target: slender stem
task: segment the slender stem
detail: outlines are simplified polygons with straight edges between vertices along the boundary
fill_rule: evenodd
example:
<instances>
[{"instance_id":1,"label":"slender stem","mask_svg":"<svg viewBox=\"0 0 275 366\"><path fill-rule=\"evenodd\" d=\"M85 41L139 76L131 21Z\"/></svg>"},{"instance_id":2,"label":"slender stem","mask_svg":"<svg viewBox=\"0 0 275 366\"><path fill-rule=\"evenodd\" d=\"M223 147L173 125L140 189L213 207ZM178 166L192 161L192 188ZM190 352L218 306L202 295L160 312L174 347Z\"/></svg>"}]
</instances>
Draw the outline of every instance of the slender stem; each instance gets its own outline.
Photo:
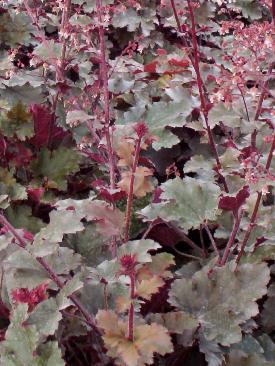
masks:
<instances>
[{"instance_id":1,"label":"slender stem","mask_svg":"<svg viewBox=\"0 0 275 366\"><path fill-rule=\"evenodd\" d=\"M219 259L220 257L220 253L218 249L217 245L214 239L212 234L209 229L208 225L205 222L204 227L207 233L211 243L215 252L218 257Z\"/></svg>"},{"instance_id":2,"label":"slender stem","mask_svg":"<svg viewBox=\"0 0 275 366\"><path fill-rule=\"evenodd\" d=\"M95 321L93 317L86 309L77 298L74 294L67 296L74 304L82 314L89 325L99 334L99 331L96 325ZM2 214L0 214L0 223L5 226L14 237L17 241L16 244L20 247L26 250L27 243L16 230ZM39 263L48 274L49 276L59 289L61 289L64 287L64 283L60 280L58 276L45 260L45 259L40 257L36 257L37 262Z\"/></svg>"},{"instance_id":3,"label":"slender stem","mask_svg":"<svg viewBox=\"0 0 275 366\"><path fill-rule=\"evenodd\" d=\"M249 239L251 233L255 225L255 223L257 216L258 211L261 201L262 196L262 192L258 192L256 201L251 217L248 227L247 231L246 231L242 242L241 247L236 260L236 264L238 265L243 254L245 247L246 246Z\"/></svg>"},{"instance_id":4,"label":"slender stem","mask_svg":"<svg viewBox=\"0 0 275 366\"><path fill-rule=\"evenodd\" d=\"M8 230L14 237L17 241L17 243L16 244L22 248L25 248L27 245L26 241L25 241L17 231L9 222L1 213L0 215L0 223L8 229Z\"/></svg>"},{"instance_id":5,"label":"slender stem","mask_svg":"<svg viewBox=\"0 0 275 366\"><path fill-rule=\"evenodd\" d=\"M254 119L256 120L254 121L258 120L259 117L261 113L262 107L263 102L267 92L267 86L269 79L270 76L272 72L273 68L273 64L272 62L269 66L267 74L267 77L263 85L262 90L258 103Z\"/></svg>"},{"instance_id":6,"label":"slender stem","mask_svg":"<svg viewBox=\"0 0 275 366\"><path fill-rule=\"evenodd\" d=\"M49 54L52 58L52 63L54 64L56 71L56 82L61 81L64 77L64 66L66 50L66 40L64 36L63 37L60 65L60 67L55 59L56 57L53 52L40 26L29 5L28 0L23 0L23 2L28 14L32 20L33 23L36 27L40 37L41 37L43 43L48 50ZM52 110L52 117L49 126L47 145L50 149L51 145L52 134L55 120L55 115L59 93L57 93L53 101ZM62 16L61 27L63 33L68 22L71 4L71 0L65 0Z\"/></svg>"},{"instance_id":7,"label":"slender stem","mask_svg":"<svg viewBox=\"0 0 275 366\"><path fill-rule=\"evenodd\" d=\"M104 283L103 285L104 287L104 291L103 289L104 293L104 304L105 310L108 310L108 291L107 289L108 283Z\"/></svg>"},{"instance_id":8,"label":"slender stem","mask_svg":"<svg viewBox=\"0 0 275 366\"><path fill-rule=\"evenodd\" d=\"M236 264L238 265L242 256L244 252L245 246L246 246L252 231L254 227L262 197L262 192L257 192L257 197L252 214L250 220L248 227L242 242L241 247L236 260ZM275 134L274 132L272 144L269 152L265 168L268 171L270 167L274 151L275 151Z\"/></svg>"},{"instance_id":9,"label":"slender stem","mask_svg":"<svg viewBox=\"0 0 275 366\"><path fill-rule=\"evenodd\" d=\"M23 3L26 10L28 14L36 28L40 37L42 40L43 44L49 53L49 55L51 58L51 60L55 67L57 75L60 77L62 76L61 70L57 63L56 58L51 48L47 39L46 38L44 33L40 27L38 22L32 11L31 7L29 5L28 0L23 0Z\"/></svg>"},{"instance_id":10,"label":"slender stem","mask_svg":"<svg viewBox=\"0 0 275 366\"><path fill-rule=\"evenodd\" d=\"M182 32L181 26L178 14L176 8L174 0L170 0L174 15L177 25L179 32ZM185 38L184 41L186 42Z\"/></svg>"},{"instance_id":11,"label":"slender stem","mask_svg":"<svg viewBox=\"0 0 275 366\"><path fill-rule=\"evenodd\" d=\"M184 241L185 242L194 250L199 252L201 256L205 258L206 257L205 253L202 248L201 248L192 240L181 230L174 225L170 223L169 224L169 225Z\"/></svg>"},{"instance_id":12,"label":"slender stem","mask_svg":"<svg viewBox=\"0 0 275 366\"><path fill-rule=\"evenodd\" d=\"M129 238L130 225L131 219L132 208L134 187L135 175L139 158L141 146L141 138L139 137L137 141L135 151L133 165L132 165L130 181L129 186L129 191L128 195L127 202L125 217L125 234L124 243L128 242Z\"/></svg>"},{"instance_id":13,"label":"slender stem","mask_svg":"<svg viewBox=\"0 0 275 366\"><path fill-rule=\"evenodd\" d=\"M266 163L265 169L268 171L271 165L272 160L274 151L275 151L275 134L274 132L272 143L268 156Z\"/></svg>"},{"instance_id":14,"label":"slender stem","mask_svg":"<svg viewBox=\"0 0 275 366\"><path fill-rule=\"evenodd\" d=\"M174 252L181 256L191 259L197 260L197 261L201 262L202 260L202 258L198 257L196 257L196 256L181 252L174 247L173 248Z\"/></svg>"},{"instance_id":15,"label":"slender stem","mask_svg":"<svg viewBox=\"0 0 275 366\"><path fill-rule=\"evenodd\" d=\"M246 101L242 90L240 86L238 84L237 86L240 92L244 105L246 111L247 119L250 123L250 119L248 110Z\"/></svg>"},{"instance_id":16,"label":"slender stem","mask_svg":"<svg viewBox=\"0 0 275 366\"><path fill-rule=\"evenodd\" d=\"M59 92L58 91L53 100L51 111L52 115L51 118L49 125L49 127L47 139L47 144L48 148L51 148L52 140L52 138L53 130L56 118L56 112L57 104L59 96Z\"/></svg>"},{"instance_id":17,"label":"slender stem","mask_svg":"<svg viewBox=\"0 0 275 366\"><path fill-rule=\"evenodd\" d=\"M178 31L181 35L181 39L184 47L189 49L190 48L186 39L183 34L182 29L180 22L180 21L177 10L175 5L175 1L174 0L170 0L171 5L174 15L177 25ZM188 54L188 55L191 62L194 67L194 61L192 56L189 51Z\"/></svg>"},{"instance_id":18,"label":"slender stem","mask_svg":"<svg viewBox=\"0 0 275 366\"><path fill-rule=\"evenodd\" d=\"M255 225L257 215L261 201L262 197L262 192L258 192L257 197L248 227L243 239L240 250L236 259L236 270L239 263L244 252L244 250L250 237L252 231ZM262 92L259 100L258 105L255 116L256 121L260 115L264 98L266 94L267 85L269 77L268 77L263 86ZM268 171L270 167L275 149L275 134L273 131L273 138L272 142L266 163L265 169ZM272 18L273 24L275 27L275 0L272 0ZM271 74L274 66L273 62L269 67L268 71L268 75ZM253 135L255 130L251 136L255 139L251 142L256 145L256 132L254 138Z\"/></svg>"},{"instance_id":19,"label":"slender stem","mask_svg":"<svg viewBox=\"0 0 275 366\"><path fill-rule=\"evenodd\" d=\"M104 34L104 29L102 25L102 0L96 0L98 19L100 23L98 27L99 40L100 44L100 70L101 80L103 85L104 103L104 120L105 124L104 129L107 147L109 163L110 177L110 185L111 189L115 189L115 166L114 155L111 138L110 125L110 105L108 85L108 69L106 59L106 48Z\"/></svg>"},{"instance_id":20,"label":"slender stem","mask_svg":"<svg viewBox=\"0 0 275 366\"><path fill-rule=\"evenodd\" d=\"M116 186L115 179L115 161L113 148L111 136L110 117L110 105L108 83L108 69L106 59L106 50L104 28L102 25L102 0L96 0L97 11L99 23L98 30L99 39L100 47L100 73L101 81L103 85L104 105L104 133L106 140L109 167L110 179L110 188L114 190ZM112 257L115 258L117 254L117 241L115 235L111 239L111 249Z\"/></svg>"},{"instance_id":21,"label":"slender stem","mask_svg":"<svg viewBox=\"0 0 275 366\"><path fill-rule=\"evenodd\" d=\"M151 222L145 232L143 233L142 238L142 239L146 239L148 236L151 230L162 221L159 219L155 219L155 220Z\"/></svg>"},{"instance_id":22,"label":"slender stem","mask_svg":"<svg viewBox=\"0 0 275 366\"><path fill-rule=\"evenodd\" d=\"M135 273L133 273L129 276L130 278L130 296L131 300L132 300L129 308L128 321L128 333L127 337L132 343L134 340L134 306L133 301L135 297Z\"/></svg>"},{"instance_id":23,"label":"slender stem","mask_svg":"<svg viewBox=\"0 0 275 366\"><path fill-rule=\"evenodd\" d=\"M231 233L227 244L222 258L218 263L222 266L227 262L230 252L231 249L235 242L235 239L239 229L241 220L243 213L243 211L240 211L242 212L236 214L236 216L234 216L234 225Z\"/></svg>"},{"instance_id":24,"label":"slender stem","mask_svg":"<svg viewBox=\"0 0 275 366\"><path fill-rule=\"evenodd\" d=\"M268 75L263 85L261 94L259 100L257 108L255 115L255 121L257 121L261 113L262 107L263 102L266 95L268 80L269 82L269 77L272 72L274 66L274 62L272 62L269 66L268 71ZM254 149L256 149L256 144L257 130L255 129L252 134L251 137L251 144ZM273 25L275 26L275 0L272 0L272 9L271 9Z\"/></svg>"},{"instance_id":25,"label":"slender stem","mask_svg":"<svg viewBox=\"0 0 275 366\"><path fill-rule=\"evenodd\" d=\"M274 63L272 62L269 66L266 79L262 87L262 90L259 99L255 114L254 120L257 121L261 113L262 109L263 102L267 93L267 87L270 75L271 75L273 69ZM256 143L257 131L255 128L251 135L251 144L254 149L256 149Z\"/></svg>"},{"instance_id":26,"label":"slender stem","mask_svg":"<svg viewBox=\"0 0 275 366\"><path fill-rule=\"evenodd\" d=\"M96 326L95 321L91 315L81 303L74 294L68 296L68 297L75 305L83 315L86 320L88 323L92 328L97 329ZM54 271L43 258L39 257L36 257L36 259L46 271L55 284L56 284L61 290L64 286L63 282L62 282Z\"/></svg>"},{"instance_id":27,"label":"slender stem","mask_svg":"<svg viewBox=\"0 0 275 366\"><path fill-rule=\"evenodd\" d=\"M204 252L204 256L207 257L208 255L208 253L205 246L205 243L203 235L203 226L204 225L200 224L199 235L200 233L200 241L202 248L202 249Z\"/></svg>"},{"instance_id":28,"label":"slender stem","mask_svg":"<svg viewBox=\"0 0 275 366\"><path fill-rule=\"evenodd\" d=\"M70 14L71 4L71 0L65 0L64 2L64 6L62 16L61 26L62 34L62 41L61 60L61 68L63 73L64 71L66 51L66 38L64 35L64 34L66 30L66 26L67 26Z\"/></svg>"},{"instance_id":29,"label":"slender stem","mask_svg":"<svg viewBox=\"0 0 275 366\"><path fill-rule=\"evenodd\" d=\"M204 90L204 86L201 75L199 64L199 54L197 41L196 34L196 26L194 14L191 2L190 0L187 0L190 16L192 28L191 27L192 35L192 39L194 54L194 60L193 64L195 71L197 79L197 83L201 104L201 108L205 123L208 136L209 143L211 147L213 154L215 158L218 172L220 171L221 165L218 153L216 147L213 135L211 128L209 124L208 116L208 112L207 99ZM227 193L229 192L227 184L224 177L219 173L223 181L224 188Z\"/></svg>"},{"instance_id":30,"label":"slender stem","mask_svg":"<svg viewBox=\"0 0 275 366\"><path fill-rule=\"evenodd\" d=\"M117 238L116 236L112 236L111 239L110 246L112 257L112 258L116 258L117 256Z\"/></svg>"}]
</instances>

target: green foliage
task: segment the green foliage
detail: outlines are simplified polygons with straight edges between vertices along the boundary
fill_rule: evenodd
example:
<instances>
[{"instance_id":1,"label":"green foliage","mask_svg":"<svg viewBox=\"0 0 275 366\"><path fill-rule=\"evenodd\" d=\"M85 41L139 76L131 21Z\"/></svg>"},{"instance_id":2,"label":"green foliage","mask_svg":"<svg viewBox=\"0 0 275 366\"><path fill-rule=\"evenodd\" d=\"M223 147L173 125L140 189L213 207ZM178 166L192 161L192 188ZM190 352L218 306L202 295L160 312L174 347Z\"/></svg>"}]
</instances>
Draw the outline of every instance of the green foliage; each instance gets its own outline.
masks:
<instances>
[{"instance_id":1,"label":"green foliage","mask_svg":"<svg viewBox=\"0 0 275 366\"><path fill-rule=\"evenodd\" d=\"M209 275L207 266L193 275L191 279L179 279L174 281L170 293L170 303L198 319L203 333L206 339L227 346L239 342L242 338L242 334L240 326L250 319L258 314L258 307L255 301L266 294L270 275L266 264L244 264L238 268L238 271L233 272L231 263L223 267L215 269L213 274Z\"/></svg>"},{"instance_id":2,"label":"green foliage","mask_svg":"<svg viewBox=\"0 0 275 366\"><path fill-rule=\"evenodd\" d=\"M27 195L25 187L18 183L11 173L7 169L1 168L0 171L0 180L1 178L0 189L1 195L6 195L9 200L13 201L19 200L23 200L27 198Z\"/></svg>"},{"instance_id":3,"label":"green foliage","mask_svg":"<svg viewBox=\"0 0 275 366\"><path fill-rule=\"evenodd\" d=\"M217 203L220 192L220 190L218 186L210 182L206 186L203 181L187 177L181 179L177 177L177 178L168 181L161 185L162 192L161 195L163 202L149 205L139 212L148 220L152 220L158 218L158 217L166 221L176 221L180 227L186 230L193 228L197 228L206 220L215 220L219 212L217 208ZM194 196L197 199L194 201Z\"/></svg>"},{"instance_id":4,"label":"green foliage","mask_svg":"<svg viewBox=\"0 0 275 366\"><path fill-rule=\"evenodd\" d=\"M9 366L23 366L27 365L42 366L64 366L65 364L61 357L61 353L56 342L47 342L43 347L41 355L37 353L37 348L39 344L39 333L34 325L26 325L25 322L28 316L27 311L27 305L19 305L13 312L10 325L6 333L6 339L1 345L1 362Z\"/></svg>"},{"instance_id":5,"label":"green foliage","mask_svg":"<svg viewBox=\"0 0 275 366\"><path fill-rule=\"evenodd\" d=\"M34 29L29 22L29 20L25 13L17 13L11 10L10 12L5 13L1 13L0 18L1 25L0 42L8 45L15 48L18 44L26 44L31 41L31 36L30 32Z\"/></svg>"},{"instance_id":6,"label":"green foliage","mask_svg":"<svg viewBox=\"0 0 275 366\"><path fill-rule=\"evenodd\" d=\"M161 366L275 366L274 308L275 304L274 269L275 252L274 169L274 0L227 1L215 0L123 0L22 1L11 0L0 3L0 366L144 366L148 365Z\"/></svg>"},{"instance_id":7,"label":"green foliage","mask_svg":"<svg viewBox=\"0 0 275 366\"><path fill-rule=\"evenodd\" d=\"M52 152L47 149L42 149L39 153L37 159L33 161L31 165L31 169L35 177L35 178L44 179L48 182L47 184L49 188L53 188L62 190L66 190L67 186L67 179L68 175L74 173L78 171L81 158L79 154L73 150L61 147L59 149Z\"/></svg>"},{"instance_id":8,"label":"green foliage","mask_svg":"<svg viewBox=\"0 0 275 366\"><path fill-rule=\"evenodd\" d=\"M15 105L6 113L0 117L0 129L3 134L9 137L13 137L14 135L19 139L24 141L27 137L31 137L34 133L33 128L33 124L31 118L31 114L27 111L25 107L20 101Z\"/></svg>"},{"instance_id":9,"label":"green foliage","mask_svg":"<svg viewBox=\"0 0 275 366\"><path fill-rule=\"evenodd\" d=\"M44 223L38 218L32 215L32 211L30 207L24 204L25 205L20 205L12 207L12 206L8 207L6 211L6 215L9 220L16 228L21 229L25 228L24 229L32 233L35 233L39 231L44 225Z\"/></svg>"}]
</instances>

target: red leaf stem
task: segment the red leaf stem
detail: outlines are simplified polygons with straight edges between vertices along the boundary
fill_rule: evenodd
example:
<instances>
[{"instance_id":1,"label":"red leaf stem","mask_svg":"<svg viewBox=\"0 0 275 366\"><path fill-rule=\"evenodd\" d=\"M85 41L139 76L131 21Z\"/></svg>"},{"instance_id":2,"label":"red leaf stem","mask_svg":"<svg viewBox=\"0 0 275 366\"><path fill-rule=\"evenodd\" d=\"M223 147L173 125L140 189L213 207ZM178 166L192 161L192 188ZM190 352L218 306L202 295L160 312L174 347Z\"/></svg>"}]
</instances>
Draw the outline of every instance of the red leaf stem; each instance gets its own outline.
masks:
<instances>
[{"instance_id":1,"label":"red leaf stem","mask_svg":"<svg viewBox=\"0 0 275 366\"><path fill-rule=\"evenodd\" d=\"M96 0L98 19L100 23L98 27L99 40L100 44L100 69L101 81L103 85L104 103L104 118L105 124L104 128L108 154L110 175L110 185L111 189L115 189L115 166L114 155L111 138L110 123L110 106L108 84L108 71L106 59L106 48L104 34L104 29L102 25L102 0Z\"/></svg>"},{"instance_id":2,"label":"red leaf stem","mask_svg":"<svg viewBox=\"0 0 275 366\"><path fill-rule=\"evenodd\" d=\"M67 26L70 14L71 4L71 0L65 0L64 5L62 16L61 26L62 34L62 42L61 61L61 67L63 74L64 72L64 67L66 52L66 37L64 37L64 33L66 30L66 26Z\"/></svg>"},{"instance_id":3,"label":"red leaf stem","mask_svg":"<svg viewBox=\"0 0 275 366\"><path fill-rule=\"evenodd\" d=\"M31 8L28 2L28 0L23 0L23 3L30 18L31 18L32 22L35 26L38 32L39 36L42 40L42 42L45 47L49 53L49 55L51 58L56 70L57 75L60 77L61 77L62 73L60 68L57 63L56 58L50 46L49 45L48 41L45 36L43 31L41 29L36 18L33 13Z\"/></svg>"},{"instance_id":4,"label":"red leaf stem","mask_svg":"<svg viewBox=\"0 0 275 366\"><path fill-rule=\"evenodd\" d=\"M174 15L177 25L178 30L181 35L181 37L183 44L184 47L189 48L188 42L187 41L185 37L183 36L182 29L180 22L180 21L176 7L175 2L174 0L170 0L171 5L173 10ZM194 67L194 62L192 57L193 56L189 55L191 61Z\"/></svg>"},{"instance_id":5,"label":"red leaf stem","mask_svg":"<svg viewBox=\"0 0 275 366\"><path fill-rule=\"evenodd\" d=\"M231 233L227 244L222 258L218 263L222 266L227 262L230 252L231 249L235 242L235 239L238 232L240 226L241 220L243 214L243 210L241 210L241 212L235 215L234 216L234 225Z\"/></svg>"},{"instance_id":6,"label":"red leaf stem","mask_svg":"<svg viewBox=\"0 0 275 366\"><path fill-rule=\"evenodd\" d=\"M220 253L218 249L217 245L213 237L212 233L211 233L207 224L204 224L203 226L205 229L207 233L214 250L218 258L220 259Z\"/></svg>"},{"instance_id":7,"label":"red leaf stem","mask_svg":"<svg viewBox=\"0 0 275 366\"><path fill-rule=\"evenodd\" d=\"M243 254L251 233L254 227L262 197L262 192L257 192L257 197L252 214L250 220L248 227L242 242L241 247L236 260L236 264L238 265ZM269 170L271 163L274 151L275 151L275 134L274 132L272 144L269 152L265 168L267 170Z\"/></svg>"},{"instance_id":8,"label":"red leaf stem","mask_svg":"<svg viewBox=\"0 0 275 366\"><path fill-rule=\"evenodd\" d=\"M256 121L258 120L262 110L262 105L264 100L267 93L267 87L270 75L271 75L274 65L273 61L269 66L265 81L262 87L262 90L259 99L257 107L255 114L254 120ZM251 135L251 145L254 150L256 149L256 143L257 131L255 128Z\"/></svg>"},{"instance_id":9,"label":"red leaf stem","mask_svg":"<svg viewBox=\"0 0 275 366\"><path fill-rule=\"evenodd\" d=\"M208 136L209 143L216 161L217 169L219 174L222 179L225 190L228 194L229 190L227 184L224 178L220 172L221 165L211 128L209 124L208 115L208 109L209 111L208 105L207 98L205 94L205 88L202 79L199 64L199 54L197 41L196 34L196 24L193 9L190 0L187 0L189 13L190 14L191 24L192 41L193 47L193 58L189 56L193 66L196 74L197 82L201 104L201 108L205 123ZM179 29L181 32L181 27L175 5L173 0L171 0L171 3L176 21ZM188 46L186 41L184 38L184 43Z\"/></svg>"},{"instance_id":10,"label":"red leaf stem","mask_svg":"<svg viewBox=\"0 0 275 366\"><path fill-rule=\"evenodd\" d=\"M60 82L64 80L65 63L66 51L66 43L67 41L65 36L64 38L64 32L68 23L70 12L71 4L71 0L65 0L62 15L61 25L62 35L62 44L61 55L59 71L56 69L57 73L56 74L56 82L60 81ZM58 91L53 101L52 110L52 117L51 121L49 125L48 139L48 143L47 144L49 148L51 147L53 131L56 118L55 111L56 113L57 104L59 96L59 92Z\"/></svg>"},{"instance_id":11,"label":"red leaf stem","mask_svg":"<svg viewBox=\"0 0 275 366\"><path fill-rule=\"evenodd\" d=\"M134 340L134 306L133 301L135 297L135 273L133 273L129 276L130 278L130 296L131 300L132 300L129 308L128 321L128 333L127 337L132 343Z\"/></svg>"},{"instance_id":12,"label":"red leaf stem","mask_svg":"<svg viewBox=\"0 0 275 366\"><path fill-rule=\"evenodd\" d=\"M257 197L248 227L242 242L240 250L236 259L236 269L238 265L244 252L246 246L256 222L257 216L262 197L262 191L257 193ZM255 116L255 120L257 120L261 112L262 104L266 93L266 89L268 78L264 84L262 91ZM267 171L269 170L275 149L275 134L273 131L273 138L271 147L268 156L265 168ZM275 0L272 0L272 19L275 27ZM273 69L274 64L270 64L268 72L268 75L270 75ZM256 145L256 133L255 135L255 142L253 139L252 144ZM253 133L254 134L255 130Z\"/></svg>"},{"instance_id":13,"label":"red leaf stem","mask_svg":"<svg viewBox=\"0 0 275 366\"><path fill-rule=\"evenodd\" d=\"M137 140L136 146L135 148L134 159L132 167L132 172L130 180L128 198L127 197L127 202L125 218L125 232L124 243L128 242L129 238L129 234L131 218L132 209L133 201L133 194L134 188L135 174L139 158L141 146L141 138L140 136Z\"/></svg>"}]
</instances>

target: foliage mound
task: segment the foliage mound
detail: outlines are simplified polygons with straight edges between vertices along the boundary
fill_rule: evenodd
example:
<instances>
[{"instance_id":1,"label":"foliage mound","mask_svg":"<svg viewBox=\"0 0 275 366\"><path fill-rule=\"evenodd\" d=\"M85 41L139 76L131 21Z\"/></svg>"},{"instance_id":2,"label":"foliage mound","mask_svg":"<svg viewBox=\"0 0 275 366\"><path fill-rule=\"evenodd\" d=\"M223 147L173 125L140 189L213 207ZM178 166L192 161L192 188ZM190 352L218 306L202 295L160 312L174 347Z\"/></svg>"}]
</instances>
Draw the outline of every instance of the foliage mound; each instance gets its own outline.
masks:
<instances>
[{"instance_id":1,"label":"foliage mound","mask_svg":"<svg viewBox=\"0 0 275 366\"><path fill-rule=\"evenodd\" d=\"M165 366L275 366L275 283L275 212L274 208L275 90L275 0L1 0L0 6L0 278L0 366L142 366L146 365Z\"/></svg>"}]
</instances>

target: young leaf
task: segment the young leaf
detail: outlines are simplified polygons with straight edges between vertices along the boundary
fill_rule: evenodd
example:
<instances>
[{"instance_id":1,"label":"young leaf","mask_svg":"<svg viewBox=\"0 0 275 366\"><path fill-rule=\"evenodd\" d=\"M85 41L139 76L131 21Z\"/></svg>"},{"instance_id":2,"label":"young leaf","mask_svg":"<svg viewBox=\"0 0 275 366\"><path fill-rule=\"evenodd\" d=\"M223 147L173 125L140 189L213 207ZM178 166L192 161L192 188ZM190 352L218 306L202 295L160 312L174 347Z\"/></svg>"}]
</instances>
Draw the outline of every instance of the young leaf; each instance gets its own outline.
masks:
<instances>
[{"instance_id":1,"label":"young leaf","mask_svg":"<svg viewBox=\"0 0 275 366\"><path fill-rule=\"evenodd\" d=\"M103 338L109 354L114 357L121 359L128 366L142 366L153 364L153 357L154 353L158 353L162 355L173 351L173 347L167 329L160 325L155 323L148 325L137 325L134 329L134 341L132 342L126 337L127 327L127 323L120 320L114 312L101 310L98 313L96 318L99 326L104 332Z\"/></svg>"},{"instance_id":2,"label":"young leaf","mask_svg":"<svg viewBox=\"0 0 275 366\"><path fill-rule=\"evenodd\" d=\"M135 177L134 181L134 185L133 192L136 197L142 197L146 196L147 193L149 193L153 191L154 187L151 180L152 172L149 168L143 167L137 167L136 171L134 174ZM130 187L130 182L132 174L131 172L122 172L122 178L120 182L118 182L118 186L124 191L128 193L129 193Z\"/></svg>"},{"instance_id":3,"label":"young leaf","mask_svg":"<svg viewBox=\"0 0 275 366\"><path fill-rule=\"evenodd\" d=\"M130 255L135 255L136 261L139 263L145 263L150 262L152 261L152 257L148 252L148 251L153 250L160 248L160 245L154 241L150 239L141 239L143 240L139 240L131 241L127 243L122 245L118 250L118 256L119 258L125 255L132 254Z\"/></svg>"},{"instance_id":4,"label":"young leaf","mask_svg":"<svg viewBox=\"0 0 275 366\"><path fill-rule=\"evenodd\" d=\"M143 299L150 300L153 294L157 293L158 292L160 287L162 287L165 283L159 276L155 275L148 279L141 280L141 282L138 282L136 288L136 294L138 297L142 297Z\"/></svg>"}]
</instances>

